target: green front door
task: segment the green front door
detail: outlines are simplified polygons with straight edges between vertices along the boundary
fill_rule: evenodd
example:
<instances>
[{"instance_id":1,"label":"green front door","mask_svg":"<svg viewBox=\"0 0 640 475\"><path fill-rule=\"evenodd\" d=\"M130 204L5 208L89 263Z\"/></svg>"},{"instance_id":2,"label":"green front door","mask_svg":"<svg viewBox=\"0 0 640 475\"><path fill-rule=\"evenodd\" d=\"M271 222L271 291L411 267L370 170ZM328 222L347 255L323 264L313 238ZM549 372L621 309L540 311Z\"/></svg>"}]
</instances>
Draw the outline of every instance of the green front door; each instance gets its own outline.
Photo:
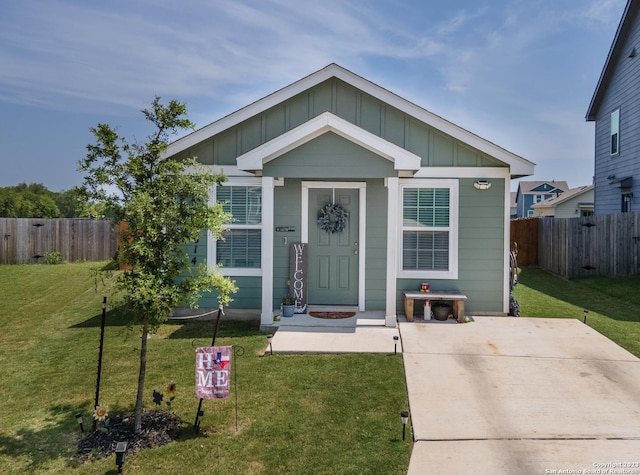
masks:
<instances>
[{"instance_id":1,"label":"green front door","mask_svg":"<svg viewBox=\"0 0 640 475\"><path fill-rule=\"evenodd\" d=\"M311 188L309 192L308 255L308 303L312 305L358 305L358 269L359 223L358 208L359 190L342 188L330 189ZM341 232L330 233L322 229L317 221L320 210L327 204L335 202L339 204L347 211L348 215L345 228Z\"/></svg>"}]
</instances>

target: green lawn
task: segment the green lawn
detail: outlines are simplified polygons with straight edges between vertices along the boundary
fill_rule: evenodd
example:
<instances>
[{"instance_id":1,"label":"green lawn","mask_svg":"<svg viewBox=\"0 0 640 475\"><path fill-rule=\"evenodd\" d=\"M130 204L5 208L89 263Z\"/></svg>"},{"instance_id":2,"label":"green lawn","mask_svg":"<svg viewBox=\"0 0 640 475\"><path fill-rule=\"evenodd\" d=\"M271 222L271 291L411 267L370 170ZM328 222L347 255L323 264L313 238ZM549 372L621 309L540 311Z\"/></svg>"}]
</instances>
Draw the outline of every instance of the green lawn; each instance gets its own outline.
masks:
<instances>
[{"instance_id":1,"label":"green lawn","mask_svg":"<svg viewBox=\"0 0 640 475\"><path fill-rule=\"evenodd\" d=\"M216 344L242 346L245 355L236 357L238 414L236 431L235 390L229 400L205 401L200 435L194 435L193 426L198 400L194 396L194 347L210 345L213 322L166 324L149 342L146 394L146 407L153 407L152 389L163 390L169 382L177 382L178 392L171 408L184 422L176 443L128 456L124 467L127 474L170 473L265 474L269 473L322 474L406 473L412 446L409 435L404 443L401 439L400 411L408 408L402 359L401 355L263 356L267 341L256 323L222 321ZM85 414L85 426L90 427L95 389L102 296L113 299L110 280L104 285L93 278L96 263L52 265L0 266L0 323L0 473L115 473L114 457L94 460L75 468L72 458L81 435L73 414L79 410ZM136 332L129 329L123 316L112 310L108 311L100 401L109 406L111 414L130 414L134 405L139 343Z\"/></svg>"},{"instance_id":2,"label":"green lawn","mask_svg":"<svg viewBox=\"0 0 640 475\"><path fill-rule=\"evenodd\" d=\"M536 268L524 268L520 276L519 283L514 290L514 294L520 305L521 315L525 317L568 318L584 319L584 309L588 310L586 323L640 358L640 276L624 277L594 277L571 280L561 278Z\"/></svg>"},{"instance_id":3,"label":"green lawn","mask_svg":"<svg viewBox=\"0 0 640 475\"><path fill-rule=\"evenodd\" d=\"M235 390L229 400L205 401L201 435L195 435L192 427L198 402L194 395L194 347L210 345L213 321L165 325L149 342L146 406L153 407L151 390L163 390L169 382L176 382L179 390L171 408L184 422L176 443L127 456L125 474L172 473L260 474L273 473L302 474L406 474L412 446L410 436L402 442L399 412L408 407L401 355L351 355L265 356L266 339L254 323L222 321L217 344L243 347L244 355L236 357L238 410L236 431ZM72 457L81 435L73 413L83 411L88 428L94 399L102 296L113 299L110 281L103 283L94 279L96 263L54 265L0 266L0 323L0 473L115 473L114 458L96 459L75 468ZM640 278L595 278L567 281L536 269L524 268L515 291L523 317L583 318L583 309L589 309L588 324L640 357ZM129 329L123 316L110 309L107 315L101 398L113 414L130 414L134 403L139 343L136 332Z\"/></svg>"}]
</instances>

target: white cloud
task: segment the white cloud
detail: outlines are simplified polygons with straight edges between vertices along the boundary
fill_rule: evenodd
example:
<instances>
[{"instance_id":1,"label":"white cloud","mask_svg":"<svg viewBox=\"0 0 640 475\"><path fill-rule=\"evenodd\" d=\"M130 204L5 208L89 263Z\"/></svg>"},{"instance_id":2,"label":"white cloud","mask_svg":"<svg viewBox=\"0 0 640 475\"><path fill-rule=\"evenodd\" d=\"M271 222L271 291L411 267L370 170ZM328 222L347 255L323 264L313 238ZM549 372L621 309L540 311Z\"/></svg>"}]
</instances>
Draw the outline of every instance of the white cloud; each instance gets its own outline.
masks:
<instances>
[{"instance_id":1,"label":"white cloud","mask_svg":"<svg viewBox=\"0 0 640 475\"><path fill-rule=\"evenodd\" d=\"M626 0L592 0L588 3L587 7L582 9L582 17L592 22L601 24L608 27L619 24L626 2Z\"/></svg>"}]
</instances>

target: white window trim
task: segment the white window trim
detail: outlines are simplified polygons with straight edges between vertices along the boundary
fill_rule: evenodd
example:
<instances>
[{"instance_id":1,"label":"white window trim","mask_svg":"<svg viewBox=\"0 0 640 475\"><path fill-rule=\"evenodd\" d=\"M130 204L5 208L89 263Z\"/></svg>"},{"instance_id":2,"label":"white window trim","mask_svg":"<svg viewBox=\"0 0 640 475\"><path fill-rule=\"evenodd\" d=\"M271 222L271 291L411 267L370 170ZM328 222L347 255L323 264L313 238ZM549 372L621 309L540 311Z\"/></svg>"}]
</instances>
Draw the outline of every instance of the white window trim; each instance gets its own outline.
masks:
<instances>
[{"instance_id":1,"label":"white window trim","mask_svg":"<svg viewBox=\"0 0 640 475\"><path fill-rule=\"evenodd\" d=\"M609 143L609 147L610 155L613 156L619 155L620 149L620 107L611 112L610 117L610 126ZM612 150L612 139L615 132L616 138L616 150L614 153ZM613 126L614 114L616 118L617 126L614 133Z\"/></svg>"},{"instance_id":2,"label":"white window trim","mask_svg":"<svg viewBox=\"0 0 640 475\"><path fill-rule=\"evenodd\" d=\"M459 181L455 179L438 179L434 180L426 179L401 179L398 188L398 210L399 216L397 230L398 245L397 262L397 277L402 278L437 279L458 279L458 247L459 225ZM403 203L403 192L404 188L449 188L450 192L449 261L448 265L449 271L403 270L403 221L402 217Z\"/></svg>"},{"instance_id":3,"label":"white window trim","mask_svg":"<svg viewBox=\"0 0 640 475\"><path fill-rule=\"evenodd\" d=\"M219 266L218 271L225 276L263 276L263 268L243 268L225 267ZM262 187L262 181L260 177L228 177L228 181L222 184L222 186L243 186ZM209 269L213 269L217 264L217 242L208 230L207 236L208 244L207 260ZM231 222L227 227L230 229L261 229L264 236L264 227L265 223L264 216L265 204L263 195L261 215L261 224L257 225L235 225ZM210 205L216 203L217 187L213 185L210 195ZM262 255L264 252L264 246L261 250ZM262 191L264 196L264 188ZM262 242L264 245L264 238Z\"/></svg>"}]
</instances>

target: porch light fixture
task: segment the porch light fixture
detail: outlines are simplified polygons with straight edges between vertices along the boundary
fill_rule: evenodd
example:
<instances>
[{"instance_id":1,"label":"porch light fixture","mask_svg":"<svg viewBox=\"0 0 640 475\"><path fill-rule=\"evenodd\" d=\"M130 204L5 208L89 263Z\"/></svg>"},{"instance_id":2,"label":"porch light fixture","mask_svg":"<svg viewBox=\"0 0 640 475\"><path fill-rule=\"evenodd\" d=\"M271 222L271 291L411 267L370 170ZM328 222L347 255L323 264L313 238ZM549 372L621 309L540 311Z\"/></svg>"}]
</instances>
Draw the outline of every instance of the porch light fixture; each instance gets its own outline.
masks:
<instances>
[{"instance_id":1,"label":"porch light fixture","mask_svg":"<svg viewBox=\"0 0 640 475\"><path fill-rule=\"evenodd\" d=\"M403 442L405 439L406 427L408 420L409 416L409 412L407 411L401 411L401 418L403 426L402 437Z\"/></svg>"},{"instance_id":2,"label":"porch light fixture","mask_svg":"<svg viewBox=\"0 0 640 475\"><path fill-rule=\"evenodd\" d=\"M271 357L273 355L272 346L272 341L273 335L271 334L267 334L266 338L267 338L269 345L270 353Z\"/></svg>"},{"instance_id":3,"label":"porch light fixture","mask_svg":"<svg viewBox=\"0 0 640 475\"><path fill-rule=\"evenodd\" d=\"M481 179L479 179L474 182L474 187L479 190L486 190L490 189L492 184L487 180Z\"/></svg>"},{"instance_id":4,"label":"porch light fixture","mask_svg":"<svg viewBox=\"0 0 640 475\"><path fill-rule=\"evenodd\" d=\"M84 432L83 422L82 413L80 412L76 412L74 416L75 416L76 420L79 425L81 432L85 433Z\"/></svg>"},{"instance_id":5,"label":"porch light fixture","mask_svg":"<svg viewBox=\"0 0 640 475\"><path fill-rule=\"evenodd\" d=\"M115 451L116 457L116 464L118 467L118 473L122 473L122 468L124 464L126 452L128 444L127 442L117 442Z\"/></svg>"}]
</instances>

